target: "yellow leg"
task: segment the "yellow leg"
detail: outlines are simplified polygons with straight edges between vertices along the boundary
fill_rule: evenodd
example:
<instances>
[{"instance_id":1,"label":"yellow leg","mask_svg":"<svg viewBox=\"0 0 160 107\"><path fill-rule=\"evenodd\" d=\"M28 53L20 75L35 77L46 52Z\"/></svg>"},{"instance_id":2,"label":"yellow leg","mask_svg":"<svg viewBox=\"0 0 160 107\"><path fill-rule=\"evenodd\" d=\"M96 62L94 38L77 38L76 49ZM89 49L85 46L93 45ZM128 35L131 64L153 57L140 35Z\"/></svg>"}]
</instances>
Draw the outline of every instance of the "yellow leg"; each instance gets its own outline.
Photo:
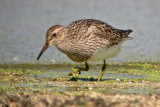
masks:
<instances>
[{"instance_id":1,"label":"yellow leg","mask_svg":"<svg viewBox=\"0 0 160 107\"><path fill-rule=\"evenodd\" d=\"M86 61L85 64L85 68L75 67L76 68L80 69L78 70L81 71L88 71L89 69L88 63ZM81 75L81 72L80 73Z\"/></svg>"},{"instance_id":2,"label":"yellow leg","mask_svg":"<svg viewBox=\"0 0 160 107\"><path fill-rule=\"evenodd\" d=\"M106 63L104 59L104 65L103 63L102 71L98 79L98 81L99 83L106 69Z\"/></svg>"}]
</instances>

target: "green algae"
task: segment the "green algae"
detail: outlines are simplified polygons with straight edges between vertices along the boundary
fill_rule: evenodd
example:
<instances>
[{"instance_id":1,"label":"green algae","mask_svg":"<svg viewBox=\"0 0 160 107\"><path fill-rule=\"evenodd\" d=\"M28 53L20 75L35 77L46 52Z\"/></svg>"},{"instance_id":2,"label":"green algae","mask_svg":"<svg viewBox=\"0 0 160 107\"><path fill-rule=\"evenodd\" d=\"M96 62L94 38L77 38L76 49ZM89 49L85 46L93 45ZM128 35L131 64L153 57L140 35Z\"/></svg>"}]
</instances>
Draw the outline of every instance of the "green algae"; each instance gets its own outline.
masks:
<instances>
[{"instance_id":1,"label":"green algae","mask_svg":"<svg viewBox=\"0 0 160 107\"><path fill-rule=\"evenodd\" d=\"M72 73L73 77L77 77L76 78L78 77L80 73L80 69L78 68L72 68Z\"/></svg>"},{"instance_id":2,"label":"green algae","mask_svg":"<svg viewBox=\"0 0 160 107\"><path fill-rule=\"evenodd\" d=\"M0 65L0 92L7 93L33 94L37 93L42 94L50 93L51 94L66 94L68 93L76 95L83 93L97 92L105 94L113 94L117 93L121 94L136 93L144 94L155 93L159 93L160 85L160 64L146 63L124 63L120 64L116 63L117 64L109 64L106 72L100 83L97 82L97 77L99 76L100 72L98 72L100 65L91 65L90 68L92 68L91 71L87 72L81 72L81 75L77 75L71 77L67 75L72 70L70 69L74 66L68 65L43 65L44 66L36 65L23 65L24 64L16 65ZM74 73L78 73L79 74L79 72Z\"/></svg>"},{"instance_id":3,"label":"green algae","mask_svg":"<svg viewBox=\"0 0 160 107\"><path fill-rule=\"evenodd\" d=\"M37 82L36 76L40 73L42 73L45 71L39 70L34 70L26 69L16 68L18 69L14 68L7 68L9 69L0 68L0 82L9 83L21 82L19 83L27 82ZM30 77L33 76L35 77L34 79Z\"/></svg>"}]
</instances>

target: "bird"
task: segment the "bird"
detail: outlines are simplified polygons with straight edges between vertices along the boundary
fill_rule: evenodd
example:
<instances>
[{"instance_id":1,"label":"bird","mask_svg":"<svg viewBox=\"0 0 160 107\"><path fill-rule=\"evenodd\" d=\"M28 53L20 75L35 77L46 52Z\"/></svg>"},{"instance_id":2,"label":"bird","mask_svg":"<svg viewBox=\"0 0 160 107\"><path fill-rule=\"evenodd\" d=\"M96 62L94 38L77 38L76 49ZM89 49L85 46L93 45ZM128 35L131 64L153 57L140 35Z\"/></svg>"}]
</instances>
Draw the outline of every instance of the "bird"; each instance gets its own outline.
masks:
<instances>
[{"instance_id":1,"label":"bird","mask_svg":"<svg viewBox=\"0 0 160 107\"><path fill-rule=\"evenodd\" d=\"M102 21L95 19L82 19L80 20L74 21L69 24L69 25L65 27L61 25L54 25L49 28L46 33L46 41L44 45L37 58L37 61L45 51L46 49L52 45L56 46L58 50L67 55L72 61L77 62L84 62L85 64L85 68L77 67L80 71L88 71L89 69L88 61L103 61L103 65L102 68L101 73L97 80L100 82L103 75L106 70L106 59L116 57L120 52L122 48L121 44L125 41L130 40L134 39L133 38L128 36L132 31L131 29L125 30L117 29L106 23Z\"/></svg>"}]
</instances>

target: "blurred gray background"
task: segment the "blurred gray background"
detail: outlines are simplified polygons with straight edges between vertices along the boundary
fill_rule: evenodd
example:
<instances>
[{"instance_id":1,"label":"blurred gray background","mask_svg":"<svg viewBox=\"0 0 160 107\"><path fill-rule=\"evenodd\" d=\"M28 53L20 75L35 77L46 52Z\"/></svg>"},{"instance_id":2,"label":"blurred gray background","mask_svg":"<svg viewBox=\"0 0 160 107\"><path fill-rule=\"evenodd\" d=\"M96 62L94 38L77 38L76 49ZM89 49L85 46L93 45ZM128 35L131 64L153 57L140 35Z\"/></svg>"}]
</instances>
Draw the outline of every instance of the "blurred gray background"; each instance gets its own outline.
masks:
<instances>
[{"instance_id":1,"label":"blurred gray background","mask_svg":"<svg viewBox=\"0 0 160 107\"><path fill-rule=\"evenodd\" d=\"M134 37L134 40L123 43L123 49L121 53L116 57L112 59L109 59L109 62L134 62L138 61L143 62L160 62L160 7L160 0L0 0L0 64L8 63L65 63L63 62L73 63L67 56L60 52L53 46L48 49L42 56L39 62L37 62L36 59L45 41L45 34L47 29L51 26L56 24L60 24L66 26L71 22L77 20L87 18L99 19L117 28L122 29L132 29L134 32L130 36Z\"/></svg>"}]
</instances>

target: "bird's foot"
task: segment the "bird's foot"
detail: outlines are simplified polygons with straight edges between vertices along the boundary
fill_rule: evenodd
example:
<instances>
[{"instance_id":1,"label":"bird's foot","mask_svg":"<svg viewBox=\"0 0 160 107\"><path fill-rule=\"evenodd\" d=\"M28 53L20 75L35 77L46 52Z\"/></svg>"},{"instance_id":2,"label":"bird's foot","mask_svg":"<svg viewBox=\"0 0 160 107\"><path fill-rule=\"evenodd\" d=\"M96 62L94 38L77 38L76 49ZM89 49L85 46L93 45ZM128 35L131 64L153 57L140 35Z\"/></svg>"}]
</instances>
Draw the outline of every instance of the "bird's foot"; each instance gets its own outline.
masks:
<instances>
[{"instance_id":1,"label":"bird's foot","mask_svg":"<svg viewBox=\"0 0 160 107\"><path fill-rule=\"evenodd\" d=\"M69 73L68 76L71 76L77 78L81 73L79 68L77 67L73 68L72 69L72 73Z\"/></svg>"}]
</instances>

